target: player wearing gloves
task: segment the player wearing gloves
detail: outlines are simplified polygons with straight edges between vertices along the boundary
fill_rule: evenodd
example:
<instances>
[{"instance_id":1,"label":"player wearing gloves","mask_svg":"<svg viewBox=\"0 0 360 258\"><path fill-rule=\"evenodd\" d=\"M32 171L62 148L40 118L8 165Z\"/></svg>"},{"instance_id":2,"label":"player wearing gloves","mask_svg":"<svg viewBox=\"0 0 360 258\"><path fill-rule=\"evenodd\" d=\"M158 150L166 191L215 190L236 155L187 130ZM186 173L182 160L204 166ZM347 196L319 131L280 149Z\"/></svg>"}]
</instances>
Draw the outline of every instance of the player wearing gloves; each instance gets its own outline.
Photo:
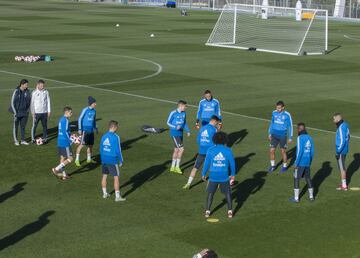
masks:
<instances>
[{"instance_id":1,"label":"player wearing gloves","mask_svg":"<svg viewBox=\"0 0 360 258\"><path fill-rule=\"evenodd\" d=\"M92 158L92 153L94 142L94 131L98 132L96 124L96 111L95 109L96 105L96 101L93 97L89 96L88 101L89 106L83 109L79 117L78 122L78 127L79 135L81 135L81 143L78 147L76 151L76 156L75 165L79 167L81 166L80 161L80 153L84 145L88 146L87 147L87 163L97 163Z\"/></svg>"},{"instance_id":2,"label":"player wearing gloves","mask_svg":"<svg viewBox=\"0 0 360 258\"><path fill-rule=\"evenodd\" d=\"M337 126L335 146L336 148L336 158L341 175L341 185L336 189L338 190L342 190L347 191L348 189L346 178L346 167L345 162L346 156L349 151L350 137L350 133L349 126L343 119L341 114L339 113L338 113L333 116L333 121L336 125Z\"/></svg>"},{"instance_id":3,"label":"player wearing gloves","mask_svg":"<svg viewBox=\"0 0 360 258\"><path fill-rule=\"evenodd\" d=\"M101 137L100 148L100 154L102 165L102 180L101 182L103 194L103 199L110 197L110 194L108 194L106 186L107 186L107 175L111 174L114 178L115 202L124 201L127 199L121 197L120 193L119 184L119 176L120 174L119 169L123 164L123 159L121 149L121 144L120 137L115 133L118 129L118 122L113 120L109 122L109 131Z\"/></svg>"},{"instance_id":4,"label":"player wearing gloves","mask_svg":"<svg viewBox=\"0 0 360 258\"><path fill-rule=\"evenodd\" d=\"M221 129L222 125L221 121L222 117L221 118L220 104L218 100L214 98L213 98L212 94L210 90L206 90L204 93L204 97L199 103L199 104L196 121L196 129L200 129L200 121L202 126L207 125L210 121L211 117L214 115L218 117L220 121L219 125L219 129Z\"/></svg>"},{"instance_id":5,"label":"player wearing gloves","mask_svg":"<svg viewBox=\"0 0 360 258\"><path fill-rule=\"evenodd\" d=\"M275 151L278 145L280 145L281 154L282 154L283 165L280 173L283 173L287 171L287 155L286 151L287 147L287 143L292 143L293 131L292 119L289 112L285 111L285 105L283 101L278 101L276 104L276 110L273 111L271 121L268 132L268 136L270 143L270 161L271 165L269 168L269 173L273 172L276 168L275 163Z\"/></svg>"},{"instance_id":6,"label":"player wearing gloves","mask_svg":"<svg viewBox=\"0 0 360 258\"><path fill-rule=\"evenodd\" d=\"M71 148L72 140L71 142L70 134L69 119L72 115L72 108L70 107L65 107L64 110L64 116L60 118L58 126L58 140L57 144L58 148L58 152L60 157L60 163L57 167L53 168L52 169L53 174L58 177L59 177L63 180L69 179L70 177L66 174L65 170L65 166L71 163L73 159L73 156Z\"/></svg>"},{"instance_id":7,"label":"player wearing gloves","mask_svg":"<svg viewBox=\"0 0 360 258\"><path fill-rule=\"evenodd\" d=\"M170 172L181 174L183 173L180 168L180 164L182 156L184 152L183 137L184 130L187 134L187 136L190 136L190 130L187 124L186 117L186 111L185 113L187 103L183 100L179 100L177 109L171 112L167 120L167 124L170 129L170 135L175 145L172 158L172 164L170 170Z\"/></svg>"},{"instance_id":8,"label":"player wearing gloves","mask_svg":"<svg viewBox=\"0 0 360 258\"><path fill-rule=\"evenodd\" d=\"M231 194L230 179L234 179L235 175L235 161L232 152L230 148L225 146L228 140L227 134L223 132L218 132L214 135L213 140L215 146L209 148L207 152L203 169L202 174L202 178L205 182L207 173L209 172L209 180L207 188L208 195L207 196L205 216L207 219L210 215L212 210L210 210L214 195L218 187L220 188L221 192L225 195L227 203L228 213L228 217L232 218L233 214L232 209L232 201ZM229 170L230 172L230 178L229 177Z\"/></svg>"},{"instance_id":9,"label":"player wearing gloves","mask_svg":"<svg viewBox=\"0 0 360 258\"><path fill-rule=\"evenodd\" d=\"M294 198L290 199L293 202L299 203L299 195L300 191L299 187L300 183L300 179L304 177L307 183L309 193L309 197L310 201L314 201L313 188L312 181L310 175L310 167L313 159L314 153L314 144L312 138L308 134L305 127L305 123L298 123L297 128L298 133L297 142L296 156L294 176Z\"/></svg>"}]
</instances>

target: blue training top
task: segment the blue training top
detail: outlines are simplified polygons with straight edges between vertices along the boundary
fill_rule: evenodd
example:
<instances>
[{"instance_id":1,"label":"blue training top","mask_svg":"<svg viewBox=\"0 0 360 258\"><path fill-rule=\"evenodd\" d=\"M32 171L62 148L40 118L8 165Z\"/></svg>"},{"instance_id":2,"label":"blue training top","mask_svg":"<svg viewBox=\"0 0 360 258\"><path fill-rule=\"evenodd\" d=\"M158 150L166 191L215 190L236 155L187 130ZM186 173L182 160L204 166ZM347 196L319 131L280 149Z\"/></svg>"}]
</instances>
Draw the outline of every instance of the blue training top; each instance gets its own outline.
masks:
<instances>
[{"instance_id":1,"label":"blue training top","mask_svg":"<svg viewBox=\"0 0 360 258\"><path fill-rule=\"evenodd\" d=\"M350 136L350 132L349 127L347 123L343 121L341 121L337 129L336 134L336 143L335 141L336 147L336 154L341 154L345 155L349 152Z\"/></svg>"},{"instance_id":2,"label":"blue training top","mask_svg":"<svg viewBox=\"0 0 360 258\"><path fill-rule=\"evenodd\" d=\"M78 122L78 129L79 131L88 132L94 132L95 129L96 131L96 110L90 107L87 107L83 109L79 117Z\"/></svg>"},{"instance_id":3,"label":"blue training top","mask_svg":"<svg viewBox=\"0 0 360 258\"><path fill-rule=\"evenodd\" d=\"M121 164L123 163L123 159L121 149L121 144L120 137L115 133L110 131L108 132L102 136L100 144L100 155L102 164L111 164L109 165Z\"/></svg>"},{"instance_id":4,"label":"blue training top","mask_svg":"<svg viewBox=\"0 0 360 258\"><path fill-rule=\"evenodd\" d=\"M312 139L307 133L303 133L297 137L296 157L295 166L298 167L310 167L311 164L313 159L314 153L314 144Z\"/></svg>"},{"instance_id":5,"label":"blue training top","mask_svg":"<svg viewBox=\"0 0 360 258\"><path fill-rule=\"evenodd\" d=\"M208 149L214 145L213 141L213 137L217 130L213 125L209 124L207 125L202 127L199 131L197 137L197 143L199 147L199 154L204 155L206 154Z\"/></svg>"},{"instance_id":6,"label":"blue training top","mask_svg":"<svg viewBox=\"0 0 360 258\"><path fill-rule=\"evenodd\" d=\"M170 113L168 118L167 121L167 125L169 126L170 130L170 135L174 137L179 136L183 136L183 131L185 130L188 134L190 131L190 130L187 124L186 119L186 113L185 111L181 112L177 109ZM177 128L180 127L179 129Z\"/></svg>"},{"instance_id":7,"label":"blue training top","mask_svg":"<svg viewBox=\"0 0 360 258\"><path fill-rule=\"evenodd\" d=\"M69 147L72 143L72 142L70 138L70 132L69 121L67 117L65 116L64 116L60 118L58 125L58 141L57 143L58 147L64 148Z\"/></svg>"},{"instance_id":8,"label":"blue training top","mask_svg":"<svg viewBox=\"0 0 360 258\"><path fill-rule=\"evenodd\" d=\"M197 115L197 120L200 120L209 122L212 116L215 115L221 120L222 118L221 116L220 105L219 101L216 99L212 98L211 100L203 99L199 102L199 105Z\"/></svg>"},{"instance_id":9,"label":"blue training top","mask_svg":"<svg viewBox=\"0 0 360 258\"><path fill-rule=\"evenodd\" d=\"M272 117L268 132L270 136L271 135L279 136L280 137L289 136L289 139L292 139L293 135L293 128L292 119L290 113L286 111L280 112L276 110L272 112Z\"/></svg>"}]
</instances>

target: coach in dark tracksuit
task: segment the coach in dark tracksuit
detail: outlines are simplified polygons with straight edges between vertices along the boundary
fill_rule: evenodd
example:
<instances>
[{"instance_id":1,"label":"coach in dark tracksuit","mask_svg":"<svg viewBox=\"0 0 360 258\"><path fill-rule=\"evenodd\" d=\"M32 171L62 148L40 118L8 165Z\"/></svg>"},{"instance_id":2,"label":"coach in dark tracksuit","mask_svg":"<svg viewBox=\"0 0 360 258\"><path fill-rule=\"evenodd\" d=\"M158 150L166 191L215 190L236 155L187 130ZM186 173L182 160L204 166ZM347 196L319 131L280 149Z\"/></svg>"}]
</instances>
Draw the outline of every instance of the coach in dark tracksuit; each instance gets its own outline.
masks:
<instances>
[{"instance_id":1,"label":"coach in dark tracksuit","mask_svg":"<svg viewBox=\"0 0 360 258\"><path fill-rule=\"evenodd\" d=\"M13 132L14 142L16 146L22 145L30 145L25 140L25 128L27 123L29 112L31 100L31 94L28 88L28 82L26 79L22 79L18 87L14 91L12 95L11 101L11 105L9 111L14 114ZM20 144L17 137L18 133L18 128L20 124L21 132L21 141Z\"/></svg>"}]
</instances>

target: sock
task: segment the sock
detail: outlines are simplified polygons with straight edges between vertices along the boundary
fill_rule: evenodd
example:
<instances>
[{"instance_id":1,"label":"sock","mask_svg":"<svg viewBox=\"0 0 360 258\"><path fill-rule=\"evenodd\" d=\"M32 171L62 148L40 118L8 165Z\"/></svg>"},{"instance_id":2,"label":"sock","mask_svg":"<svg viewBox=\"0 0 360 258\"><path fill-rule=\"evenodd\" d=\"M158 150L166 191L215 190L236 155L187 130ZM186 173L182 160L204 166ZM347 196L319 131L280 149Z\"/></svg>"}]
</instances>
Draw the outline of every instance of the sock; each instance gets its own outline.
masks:
<instances>
[{"instance_id":1,"label":"sock","mask_svg":"<svg viewBox=\"0 0 360 258\"><path fill-rule=\"evenodd\" d=\"M80 154L76 154L76 161L79 161L80 157Z\"/></svg>"},{"instance_id":2,"label":"sock","mask_svg":"<svg viewBox=\"0 0 360 258\"><path fill-rule=\"evenodd\" d=\"M176 167L179 168L180 167L180 163L181 159L176 159Z\"/></svg>"},{"instance_id":3,"label":"sock","mask_svg":"<svg viewBox=\"0 0 360 258\"><path fill-rule=\"evenodd\" d=\"M106 187L104 188L102 188L103 194L106 195L107 194L107 190Z\"/></svg>"},{"instance_id":4,"label":"sock","mask_svg":"<svg viewBox=\"0 0 360 258\"><path fill-rule=\"evenodd\" d=\"M299 200L299 189L294 189L294 198L295 200Z\"/></svg>"},{"instance_id":5,"label":"sock","mask_svg":"<svg viewBox=\"0 0 360 258\"><path fill-rule=\"evenodd\" d=\"M61 169L65 167L65 164L64 163L60 163L55 169L55 170L59 171L63 170Z\"/></svg>"},{"instance_id":6,"label":"sock","mask_svg":"<svg viewBox=\"0 0 360 258\"><path fill-rule=\"evenodd\" d=\"M287 167L287 163L283 163L283 167L286 168Z\"/></svg>"},{"instance_id":7,"label":"sock","mask_svg":"<svg viewBox=\"0 0 360 258\"><path fill-rule=\"evenodd\" d=\"M347 187L346 179L342 179L341 182L342 180L342 187L345 187L343 188Z\"/></svg>"},{"instance_id":8,"label":"sock","mask_svg":"<svg viewBox=\"0 0 360 258\"><path fill-rule=\"evenodd\" d=\"M271 160L271 162L270 160L271 166L275 166L275 160Z\"/></svg>"},{"instance_id":9,"label":"sock","mask_svg":"<svg viewBox=\"0 0 360 258\"><path fill-rule=\"evenodd\" d=\"M64 169L62 173L65 178L67 175Z\"/></svg>"},{"instance_id":10,"label":"sock","mask_svg":"<svg viewBox=\"0 0 360 258\"><path fill-rule=\"evenodd\" d=\"M176 163L176 159L174 159L173 158L171 167L175 167Z\"/></svg>"},{"instance_id":11,"label":"sock","mask_svg":"<svg viewBox=\"0 0 360 258\"><path fill-rule=\"evenodd\" d=\"M309 196L311 199L314 198L313 193L313 188L309 188L308 190L309 192Z\"/></svg>"},{"instance_id":12,"label":"sock","mask_svg":"<svg viewBox=\"0 0 360 258\"><path fill-rule=\"evenodd\" d=\"M115 191L115 194L116 198L120 198L120 191Z\"/></svg>"},{"instance_id":13,"label":"sock","mask_svg":"<svg viewBox=\"0 0 360 258\"><path fill-rule=\"evenodd\" d=\"M91 159L91 154L87 154L87 160L90 161Z\"/></svg>"},{"instance_id":14,"label":"sock","mask_svg":"<svg viewBox=\"0 0 360 258\"><path fill-rule=\"evenodd\" d=\"M187 183L188 184L190 185L192 182L194 178L190 176Z\"/></svg>"}]
</instances>

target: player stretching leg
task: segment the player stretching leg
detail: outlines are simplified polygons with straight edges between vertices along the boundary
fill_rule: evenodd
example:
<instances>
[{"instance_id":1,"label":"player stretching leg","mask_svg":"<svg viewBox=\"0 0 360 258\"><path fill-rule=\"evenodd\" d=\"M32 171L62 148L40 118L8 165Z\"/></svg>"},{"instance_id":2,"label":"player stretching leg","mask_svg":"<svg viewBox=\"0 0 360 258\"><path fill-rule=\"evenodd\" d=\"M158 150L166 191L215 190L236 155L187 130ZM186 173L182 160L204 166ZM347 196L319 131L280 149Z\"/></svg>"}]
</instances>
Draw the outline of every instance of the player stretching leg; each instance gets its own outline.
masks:
<instances>
[{"instance_id":1,"label":"player stretching leg","mask_svg":"<svg viewBox=\"0 0 360 258\"><path fill-rule=\"evenodd\" d=\"M222 125L221 121L222 117L221 118L220 104L218 100L214 98L213 98L212 94L210 90L206 90L204 93L204 97L199 103L196 122L196 129L200 129L200 120L202 126L206 125L209 123L212 116L215 115L219 118L220 122L219 125L219 129L221 129Z\"/></svg>"},{"instance_id":2,"label":"player stretching leg","mask_svg":"<svg viewBox=\"0 0 360 258\"><path fill-rule=\"evenodd\" d=\"M120 137L116 133L118 126L118 122L113 120L109 122L109 131L101 138L100 147L100 154L102 165L102 174L103 174L101 183L103 194L103 199L110 197L107 191L107 175L111 174L114 178L115 202L124 201L127 199L121 197L119 187L119 169L123 164L123 159L121 151L121 146Z\"/></svg>"},{"instance_id":3,"label":"player stretching leg","mask_svg":"<svg viewBox=\"0 0 360 258\"><path fill-rule=\"evenodd\" d=\"M183 140L183 131L185 131L189 137L190 135L190 131L186 121L186 111L185 113L187 103L183 100L179 100L177 109L170 113L168 118L167 123L170 129L170 135L174 143L175 147L173 152L172 161L170 172L181 174L183 173L180 168L180 164L182 156L184 151Z\"/></svg>"},{"instance_id":4,"label":"player stretching leg","mask_svg":"<svg viewBox=\"0 0 360 258\"><path fill-rule=\"evenodd\" d=\"M72 115L72 108L70 107L65 107L64 110L64 116L59 120L58 129L58 150L60 158L60 163L57 167L53 168L52 169L53 174L58 177L61 177L62 180L65 180L71 178L66 174L65 170L65 166L72 162L73 158L71 147L72 142L70 138L70 134L69 119Z\"/></svg>"},{"instance_id":5,"label":"player stretching leg","mask_svg":"<svg viewBox=\"0 0 360 258\"><path fill-rule=\"evenodd\" d=\"M307 133L304 123L298 123L297 128L298 133L297 142L296 159L295 163L294 180L294 198L291 198L290 201L298 203L299 201L299 195L300 191L299 187L300 179L304 177L307 183L309 193L309 197L310 201L314 201L313 188L312 181L310 177L310 167L313 159L314 153L314 144L312 139Z\"/></svg>"},{"instance_id":6,"label":"player stretching leg","mask_svg":"<svg viewBox=\"0 0 360 258\"><path fill-rule=\"evenodd\" d=\"M346 178L346 169L345 162L346 156L349 150L350 136L350 132L348 124L344 121L341 114L339 113L338 113L333 116L333 121L336 125L337 126L336 137L336 158L341 175L341 183L337 190L342 190L347 191L348 189Z\"/></svg>"},{"instance_id":7,"label":"player stretching leg","mask_svg":"<svg viewBox=\"0 0 360 258\"><path fill-rule=\"evenodd\" d=\"M286 151L287 147L287 137L289 133L289 138L288 143L290 144L292 142L293 132L292 118L289 112L285 111L285 105L283 101L278 101L276 104L276 110L272 112L272 117L268 132L269 133L270 149L270 161L271 165L269 168L269 173L273 172L276 168L275 163L275 151L277 146L280 145L283 163L282 169L281 169L280 173L283 173L287 171L287 155Z\"/></svg>"},{"instance_id":8,"label":"player stretching leg","mask_svg":"<svg viewBox=\"0 0 360 258\"><path fill-rule=\"evenodd\" d=\"M188 179L188 181L183 187L183 189L190 189L191 184L193 180L195 177L196 173L201 167L202 166L205 159L207 150L214 145L213 141L213 137L214 135L217 131L217 127L220 120L217 116L213 115L210 120L209 124L206 125L201 128L197 136L197 143L199 147L199 151L193 168Z\"/></svg>"},{"instance_id":9,"label":"player stretching leg","mask_svg":"<svg viewBox=\"0 0 360 258\"><path fill-rule=\"evenodd\" d=\"M96 101L93 97L89 96L88 99L89 106L83 109L78 120L78 127L79 133L82 137L81 139L81 143L78 147L76 151L76 156L75 165L79 167L81 166L80 161L80 153L84 145L88 146L87 147L87 163L97 163L92 158L92 153L94 142L94 131L98 132L96 125L96 111L95 109L96 105Z\"/></svg>"},{"instance_id":10,"label":"player stretching leg","mask_svg":"<svg viewBox=\"0 0 360 258\"><path fill-rule=\"evenodd\" d=\"M205 216L207 219L210 215L212 210L210 210L214 195L218 187L220 188L221 192L225 195L227 203L228 213L228 217L232 218L233 214L232 209L232 203L230 182L230 178L233 180L235 175L235 161L232 152L230 148L225 146L227 142L228 138L226 133L222 132L218 132L214 135L213 140L215 146L209 148L206 155L205 162L203 168L202 174L202 178L205 182L207 173L209 170L209 180L207 188L208 195L207 196ZM229 177L229 169L231 176Z\"/></svg>"}]
</instances>

